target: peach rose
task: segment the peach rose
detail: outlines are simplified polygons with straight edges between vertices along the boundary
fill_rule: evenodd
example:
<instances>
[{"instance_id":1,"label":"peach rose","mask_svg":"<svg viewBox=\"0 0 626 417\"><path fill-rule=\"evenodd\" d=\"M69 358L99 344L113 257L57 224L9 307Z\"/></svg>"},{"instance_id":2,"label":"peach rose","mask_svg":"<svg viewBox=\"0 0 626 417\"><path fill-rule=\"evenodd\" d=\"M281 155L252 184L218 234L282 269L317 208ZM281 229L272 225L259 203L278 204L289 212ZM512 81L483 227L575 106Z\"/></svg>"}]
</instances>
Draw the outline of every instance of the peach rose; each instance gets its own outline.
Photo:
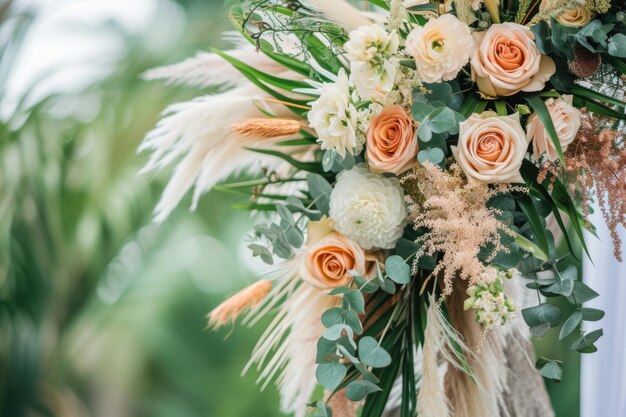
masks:
<instances>
[{"instance_id":1,"label":"peach rose","mask_svg":"<svg viewBox=\"0 0 626 417\"><path fill-rule=\"evenodd\" d=\"M516 183L523 182L519 170L524 159L528 145L527 138L521 126L518 113L502 117L493 112L486 112L481 115L475 114L460 124L458 146L451 146L453 155L467 176L483 183Z\"/></svg>"},{"instance_id":2,"label":"peach rose","mask_svg":"<svg viewBox=\"0 0 626 417\"><path fill-rule=\"evenodd\" d=\"M416 163L416 157L418 150L418 142L416 136L416 128L411 115L398 105L384 107L379 116L372 117L367 135L366 155L371 171L378 173L387 172L398 175L408 169Z\"/></svg>"},{"instance_id":3,"label":"peach rose","mask_svg":"<svg viewBox=\"0 0 626 417\"><path fill-rule=\"evenodd\" d=\"M534 42L534 35L528 27L513 23L493 24L486 32L474 33L476 46L471 59L472 77L476 82L481 93L488 97L509 96L521 91L529 92L542 90L549 79L557 70L554 61L547 56L541 54Z\"/></svg>"},{"instance_id":4,"label":"peach rose","mask_svg":"<svg viewBox=\"0 0 626 417\"><path fill-rule=\"evenodd\" d=\"M548 99L545 103L550 115L563 151L565 151L568 145L573 142L581 125L581 112L576 108L572 106L573 95L564 95L558 99ZM539 117L534 113L529 116L526 128L528 140L533 142L533 159L539 159L541 155L545 154L548 159L552 161L556 160L558 156L555 146Z\"/></svg>"},{"instance_id":5,"label":"peach rose","mask_svg":"<svg viewBox=\"0 0 626 417\"><path fill-rule=\"evenodd\" d=\"M375 274L377 256L373 253L366 252L353 241L329 228L331 223L326 219L319 222L310 222L309 227L309 234L307 242L307 247L300 270L301 278L311 285L322 290L328 290L349 284L352 278L350 271L354 271L364 277L372 278Z\"/></svg>"},{"instance_id":6,"label":"peach rose","mask_svg":"<svg viewBox=\"0 0 626 417\"><path fill-rule=\"evenodd\" d=\"M590 9L583 5L576 5L576 6L563 12L556 17L557 22L564 26L579 28L587 25L592 20L592 13ZM553 0L542 0L539 9L541 12L552 6Z\"/></svg>"}]
</instances>

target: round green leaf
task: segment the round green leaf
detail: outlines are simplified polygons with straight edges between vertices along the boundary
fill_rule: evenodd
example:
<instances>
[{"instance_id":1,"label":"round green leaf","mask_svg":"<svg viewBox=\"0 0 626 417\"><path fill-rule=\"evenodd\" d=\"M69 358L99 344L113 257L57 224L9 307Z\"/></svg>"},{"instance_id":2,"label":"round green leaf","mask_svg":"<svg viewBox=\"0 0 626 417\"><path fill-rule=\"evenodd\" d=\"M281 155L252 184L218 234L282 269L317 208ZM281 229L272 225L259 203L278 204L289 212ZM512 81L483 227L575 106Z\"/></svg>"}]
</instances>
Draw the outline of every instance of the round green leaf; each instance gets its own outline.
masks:
<instances>
[{"instance_id":1,"label":"round green leaf","mask_svg":"<svg viewBox=\"0 0 626 417\"><path fill-rule=\"evenodd\" d=\"M375 384L369 381L365 380L355 380L350 383L346 388L346 396L349 400L354 401L359 401L366 397L369 394L375 392L383 390Z\"/></svg>"},{"instance_id":2,"label":"round green leaf","mask_svg":"<svg viewBox=\"0 0 626 417\"><path fill-rule=\"evenodd\" d=\"M547 325L554 327L560 323L561 317L561 313L557 306L545 303L534 307L527 308L522 310L522 316L529 327L533 328L538 326Z\"/></svg>"},{"instance_id":3,"label":"round green leaf","mask_svg":"<svg viewBox=\"0 0 626 417\"><path fill-rule=\"evenodd\" d=\"M322 314L321 319L322 323L325 327L329 328L335 325L342 323L342 314L343 310L339 307L334 307L327 310Z\"/></svg>"},{"instance_id":4,"label":"round green leaf","mask_svg":"<svg viewBox=\"0 0 626 417\"><path fill-rule=\"evenodd\" d=\"M367 336L359 339L358 350L358 355L360 360L364 365L379 368L385 367L391 364L391 357L387 351L379 345L379 343L373 337Z\"/></svg>"},{"instance_id":5,"label":"round green leaf","mask_svg":"<svg viewBox=\"0 0 626 417\"><path fill-rule=\"evenodd\" d=\"M440 164L445 158L445 154L442 149L438 148L431 148L427 149L421 150L418 154L417 158L420 163L423 164L428 161L434 165Z\"/></svg>"},{"instance_id":6,"label":"round green leaf","mask_svg":"<svg viewBox=\"0 0 626 417\"><path fill-rule=\"evenodd\" d=\"M385 262L386 271L388 275L391 280L398 284L409 284L411 277L410 270L410 266L404 262L403 258L397 255L393 255L388 258Z\"/></svg>"},{"instance_id":7,"label":"round green leaf","mask_svg":"<svg viewBox=\"0 0 626 417\"><path fill-rule=\"evenodd\" d=\"M347 372L346 367L342 364L337 362L321 363L317 368L316 375L318 382L325 388L329 391L334 391L341 383L345 377Z\"/></svg>"}]
</instances>

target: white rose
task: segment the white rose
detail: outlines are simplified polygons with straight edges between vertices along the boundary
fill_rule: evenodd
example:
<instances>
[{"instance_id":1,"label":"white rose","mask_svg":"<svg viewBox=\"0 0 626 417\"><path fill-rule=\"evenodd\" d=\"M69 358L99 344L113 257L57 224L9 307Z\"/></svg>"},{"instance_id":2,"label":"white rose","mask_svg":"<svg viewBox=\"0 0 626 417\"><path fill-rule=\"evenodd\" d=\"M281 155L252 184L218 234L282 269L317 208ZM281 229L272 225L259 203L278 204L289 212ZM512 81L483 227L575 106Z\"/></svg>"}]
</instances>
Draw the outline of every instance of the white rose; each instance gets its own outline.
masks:
<instances>
[{"instance_id":1,"label":"white rose","mask_svg":"<svg viewBox=\"0 0 626 417\"><path fill-rule=\"evenodd\" d=\"M445 14L436 19L432 19L422 27L415 28L409 35L406 42L406 51L414 57L418 73L423 81L430 83L435 83L452 80L469 60L474 46L474 42L469 27L450 14Z\"/></svg>"},{"instance_id":2,"label":"white rose","mask_svg":"<svg viewBox=\"0 0 626 417\"><path fill-rule=\"evenodd\" d=\"M356 109L352 102L349 87L349 81L345 71L341 69L335 83L324 83L322 87L320 97L311 104L311 109L308 113L309 124L317 132L322 150L333 149L344 158L346 153L354 154L357 146L357 134L356 134L358 114Z\"/></svg>"},{"instance_id":3,"label":"white rose","mask_svg":"<svg viewBox=\"0 0 626 417\"><path fill-rule=\"evenodd\" d=\"M520 124L518 113L507 116L499 116L493 112L486 112L480 115L474 114L460 124L459 140L457 146L452 146L451 149L455 158L467 176L483 183L519 183L523 181L519 171L525 156L528 145L526 135Z\"/></svg>"},{"instance_id":4,"label":"white rose","mask_svg":"<svg viewBox=\"0 0 626 417\"><path fill-rule=\"evenodd\" d=\"M375 248L384 249L391 249L402 235L407 217L404 195L397 178L390 178L369 172L363 163L348 171L344 171L339 174L330 199L330 216L335 222L335 229L342 234L358 243L363 249L368 250Z\"/></svg>"},{"instance_id":5,"label":"white rose","mask_svg":"<svg viewBox=\"0 0 626 417\"><path fill-rule=\"evenodd\" d=\"M581 112L572 105L573 96L569 95L564 95L560 98L556 99L548 99L545 103L550 115L558 137L562 150L565 151L568 145L573 142L581 125ZM539 159L544 153L549 160L553 161L557 159L558 155L553 142L539 117L534 113L529 116L527 124L527 139L533 143L533 159Z\"/></svg>"}]
</instances>

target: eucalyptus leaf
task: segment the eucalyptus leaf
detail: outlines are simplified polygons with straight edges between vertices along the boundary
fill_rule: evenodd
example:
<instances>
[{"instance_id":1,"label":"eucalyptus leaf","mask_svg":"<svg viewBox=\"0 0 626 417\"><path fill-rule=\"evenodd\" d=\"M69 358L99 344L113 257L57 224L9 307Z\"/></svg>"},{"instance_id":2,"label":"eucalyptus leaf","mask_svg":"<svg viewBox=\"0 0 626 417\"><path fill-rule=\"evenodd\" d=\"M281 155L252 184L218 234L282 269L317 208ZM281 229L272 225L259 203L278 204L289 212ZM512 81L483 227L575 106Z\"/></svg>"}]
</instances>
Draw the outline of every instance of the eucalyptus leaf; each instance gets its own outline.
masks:
<instances>
[{"instance_id":1,"label":"eucalyptus leaf","mask_svg":"<svg viewBox=\"0 0 626 417\"><path fill-rule=\"evenodd\" d=\"M562 295L567 297L571 295L574 289L575 285L575 281L570 280L566 279L549 286L544 289L545 291L553 294L557 294Z\"/></svg>"},{"instance_id":2,"label":"eucalyptus leaf","mask_svg":"<svg viewBox=\"0 0 626 417\"><path fill-rule=\"evenodd\" d=\"M359 313L364 313L365 305L363 294L358 290L351 290L343 295L344 308L350 308L354 310Z\"/></svg>"},{"instance_id":3,"label":"eucalyptus leaf","mask_svg":"<svg viewBox=\"0 0 626 417\"><path fill-rule=\"evenodd\" d=\"M574 289L570 297L567 297L569 301L580 305L584 303L599 296L599 294L585 284L577 280L575 283Z\"/></svg>"},{"instance_id":4,"label":"eucalyptus leaf","mask_svg":"<svg viewBox=\"0 0 626 417\"><path fill-rule=\"evenodd\" d=\"M247 247L252 250L253 257L260 257L261 260L267 264L273 265L274 261L271 252L264 246L257 244L251 244Z\"/></svg>"},{"instance_id":5,"label":"eucalyptus leaf","mask_svg":"<svg viewBox=\"0 0 626 417\"><path fill-rule=\"evenodd\" d=\"M545 323L547 324L542 324L528 328L532 336L537 337L543 337L550 328L550 324Z\"/></svg>"},{"instance_id":6,"label":"eucalyptus leaf","mask_svg":"<svg viewBox=\"0 0 626 417\"><path fill-rule=\"evenodd\" d=\"M554 305L546 303L544 303L537 306L528 308L522 310L522 315L528 326L532 328L538 326L547 324L551 327L555 327L560 323L561 315L559 308Z\"/></svg>"},{"instance_id":7,"label":"eucalyptus leaf","mask_svg":"<svg viewBox=\"0 0 626 417\"><path fill-rule=\"evenodd\" d=\"M551 381L557 382L561 381L563 372L562 365L561 361L552 360L548 360L541 357L537 362L537 366L540 371L540 375Z\"/></svg>"},{"instance_id":8,"label":"eucalyptus leaf","mask_svg":"<svg viewBox=\"0 0 626 417\"><path fill-rule=\"evenodd\" d=\"M605 313L604 311L597 309L584 307L579 309L582 315L582 319L585 321L596 321L600 320L604 317Z\"/></svg>"},{"instance_id":9,"label":"eucalyptus leaf","mask_svg":"<svg viewBox=\"0 0 626 417\"><path fill-rule=\"evenodd\" d=\"M346 396L349 400L354 401L359 401L366 397L368 394L382 390L375 384L369 381L365 380L356 380L348 384L346 388Z\"/></svg>"},{"instance_id":10,"label":"eucalyptus leaf","mask_svg":"<svg viewBox=\"0 0 626 417\"><path fill-rule=\"evenodd\" d=\"M377 368L382 368L391 364L391 357L387 351L383 348L379 344L373 337L365 336L360 339L358 343L358 353L360 361L365 365Z\"/></svg>"},{"instance_id":11,"label":"eucalyptus leaf","mask_svg":"<svg viewBox=\"0 0 626 417\"><path fill-rule=\"evenodd\" d=\"M597 348L594 343L603 335L603 329L599 329L594 331L584 334L575 341L571 347L572 349L582 353L592 353L597 351Z\"/></svg>"},{"instance_id":12,"label":"eucalyptus leaf","mask_svg":"<svg viewBox=\"0 0 626 417\"><path fill-rule=\"evenodd\" d=\"M370 371L369 371L365 365L361 363L354 363L354 366L365 379L377 385L381 381Z\"/></svg>"},{"instance_id":13,"label":"eucalyptus leaf","mask_svg":"<svg viewBox=\"0 0 626 417\"><path fill-rule=\"evenodd\" d=\"M319 338L317 342L316 363L322 363L331 361L336 359L336 345L337 347L336 341L329 340L324 338Z\"/></svg>"},{"instance_id":14,"label":"eucalyptus leaf","mask_svg":"<svg viewBox=\"0 0 626 417\"><path fill-rule=\"evenodd\" d=\"M421 121L429 115L435 108L435 107L424 101L418 101L416 100L413 104L411 109L414 120Z\"/></svg>"},{"instance_id":15,"label":"eucalyptus leaf","mask_svg":"<svg viewBox=\"0 0 626 417\"><path fill-rule=\"evenodd\" d=\"M290 245L295 248L299 248L303 245L304 241L304 233L296 226L294 225L287 228L284 232L287 240Z\"/></svg>"},{"instance_id":16,"label":"eucalyptus leaf","mask_svg":"<svg viewBox=\"0 0 626 417\"><path fill-rule=\"evenodd\" d=\"M380 286L382 290L390 294L395 294L396 292L396 288L395 284L392 280L387 278L386 280L385 278Z\"/></svg>"},{"instance_id":17,"label":"eucalyptus leaf","mask_svg":"<svg viewBox=\"0 0 626 417\"><path fill-rule=\"evenodd\" d=\"M332 187L325 178L320 175L316 174L309 174L307 177L307 182L310 194L314 198L315 202L315 206L324 214L328 215L330 208L330 195L332 191Z\"/></svg>"},{"instance_id":18,"label":"eucalyptus leaf","mask_svg":"<svg viewBox=\"0 0 626 417\"><path fill-rule=\"evenodd\" d=\"M332 326L328 328L322 333L322 337L328 340L334 340L332 341L339 339L342 335L344 330L350 329L349 328L349 327L341 323L333 325Z\"/></svg>"},{"instance_id":19,"label":"eucalyptus leaf","mask_svg":"<svg viewBox=\"0 0 626 417\"><path fill-rule=\"evenodd\" d=\"M343 357L347 359L354 364L356 363L360 363L358 359L344 346L342 345L337 345L337 348Z\"/></svg>"},{"instance_id":20,"label":"eucalyptus leaf","mask_svg":"<svg viewBox=\"0 0 626 417\"><path fill-rule=\"evenodd\" d=\"M327 310L322 314L321 319L322 324L327 328L329 328L338 324L343 324L343 316L342 318L343 309L339 307L334 307Z\"/></svg>"},{"instance_id":21,"label":"eucalyptus leaf","mask_svg":"<svg viewBox=\"0 0 626 417\"><path fill-rule=\"evenodd\" d=\"M582 313L578 311L574 311L570 317L566 320L561 329L559 336L559 340L563 339L572 333L581 322L583 317Z\"/></svg>"},{"instance_id":22,"label":"eucalyptus leaf","mask_svg":"<svg viewBox=\"0 0 626 417\"><path fill-rule=\"evenodd\" d=\"M431 148L429 149L424 149L419 152L417 158L420 163L423 164L426 162L430 162L431 164L436 165L440 164L445 158L445 154L443 150L439 148Z\"/></svg>"},{"instance_id":23,"label":"eucalyptus leaf","mask_svg":"<svg viewBox=\"0 0 626 417\"><path fill-rule=\"evenodd\" d=\"M622 33L618 33L611 37L609 41L607 50L610 56L614 56L620 58L626 58L626 36Z\"/></svg>"},{"instance_id":24,"label":"eucalyptus leaf","mask_svg":"<svg viewBox=\"0 0 626 417\"><path fill-rule=\"evenodd\" d=\"M378 290L379 286L375 279L369 280L359 275L353 275L353 278L356 284L360 291L364 294L370 294L375 292Z\"/></svg>"},{"instance_id":25,"label":"eucalyptus leaf","mask_svg":"<svg viewBox=\"0 0 626 417\"><path fill-rule=\"evenodd\" d=\"M353 330L355 334L360 335L363 333L363 328L357 312L354 310L345 310L341 313L341 317L345 324L347 325Z\"/></svg>"},{"instance_id":26,"label":"eucalyptus leaf","mask_svg":"<svg viewBox=\"0 0 626 417\"><path fill-rule=\"evenodd\" d=\"M385 262L385 269L388 275L391 280L398 284L408 284L411 279L411 268L401 257L397 255L393 255L388 258Z\"/></svg>"},{"instance_id":27,"label":"eucalyptus leaf","mask_svg":"<svg viewBox=\"0 0 626 417\"><path fill-rule=\"evenodd\" d=\"M325 388L329 391L332 392L339 386L345 377L347 373L347 369L343 364L336 362L325 363L319 364L317 368L316 375L318 382Z\"/></svg>"}]
</instances>

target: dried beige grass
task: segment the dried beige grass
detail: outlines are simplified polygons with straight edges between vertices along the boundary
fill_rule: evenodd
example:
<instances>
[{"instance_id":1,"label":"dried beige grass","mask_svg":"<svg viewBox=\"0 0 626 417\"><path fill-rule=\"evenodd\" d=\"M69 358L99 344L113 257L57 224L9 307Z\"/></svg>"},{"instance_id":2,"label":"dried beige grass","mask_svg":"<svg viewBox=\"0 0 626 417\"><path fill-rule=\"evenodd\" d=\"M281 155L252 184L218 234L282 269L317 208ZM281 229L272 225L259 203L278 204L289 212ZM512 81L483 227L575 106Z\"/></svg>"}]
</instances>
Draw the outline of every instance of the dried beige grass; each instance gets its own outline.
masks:
<instances>
[{"instance_id":1,"label":"dried beige grass","mask_svg":"<svg viewBox=\"0 0 626 417\"><path fill-rule=\"evenodd\" d=\"M246 309L255 307L268 295L272 288L272 281L263 279L247 287L225 301L208 314L208 326L217 329L229 322L234 322L241 313Z\"/></svg>"},{"instance_id":2,"label":"dried beige grass","mask_svg":"<svg viewBox=\"0 0 626 417\"><path fill-rule=\"evenodd\" d=\"M231 126L231 131L243 137L258 138L272 138L293 135L299 132L302 127L300 122L291 119L271 118L248 118L250 119L245 119Z\"/></svg>"}]
</instances>

